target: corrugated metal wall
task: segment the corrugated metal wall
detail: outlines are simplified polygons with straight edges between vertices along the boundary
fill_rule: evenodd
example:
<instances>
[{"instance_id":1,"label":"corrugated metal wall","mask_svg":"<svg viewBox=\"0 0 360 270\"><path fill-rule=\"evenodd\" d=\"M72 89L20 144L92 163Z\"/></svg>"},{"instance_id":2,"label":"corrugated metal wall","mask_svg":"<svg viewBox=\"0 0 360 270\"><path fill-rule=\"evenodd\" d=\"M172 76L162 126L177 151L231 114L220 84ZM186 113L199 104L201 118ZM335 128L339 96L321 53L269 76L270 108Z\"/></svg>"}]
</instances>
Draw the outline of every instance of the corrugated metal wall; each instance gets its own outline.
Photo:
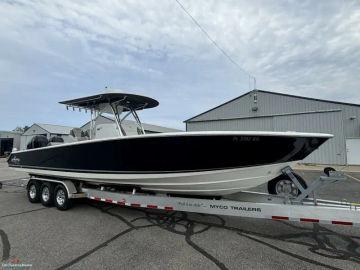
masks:
<instances>
[{"instance_id":1,"label":"corrugated metal wall","mask_svg":"<svg viewBox=\"0 0 360 270\"><path fill-rule=\"evenodd\" d=\"M197 121L202 121L235 118L266 116L278 114L293 113L312 112L328 110L343 110L343 115L344 129L346 137L360 137L360 106L340 104L336 103L301 98L282 95L277 93L273 93L258 91L252 91L219 107L191 119L190 122ZM253 107L257 107L257 111L252 110ZM254 103L254 97L255 93L257 97Z\"/></svg>"},{"instance_id":2,"label":"corrugated metal wall","mask_svg":"<svg viewBox=\"0 0 360 270\"><path fill-rule=\"evenodd\" d=\"M293 131L312 132L329 133L334 135L334 137L320 147L304 160L304 162L311 163L336 164L344 165L346 162L346 154L345 139L343 130L342 111L337 112L317 113L274 117L274 130L279 131L286 131L290 130Z\"/></svg>"},{"instance_id":3,"label":"corrugated metal wall","mask_svg":"<svg viewBox=\"0 0 360 270\"><path fill-rule=\"evenodd\" d=\"M230 120L212 121L195 122L191 122L187 124L187 131L204 131L221 130L225 131L234 130L234 131L239 130L260 130L273 131L273 126L272 117L266 117L262 118L247 118L239 120L239 119Z\"/></svg>"},{"instance_id":4,"label":"corrugated metal wall","mask_svg":"<svg viewBox=\"0 0 360 270\"><path fill-rule=\"evenodd\" d=\"M192 131L230 130L251 130L274 131L287 131L310 132L318 132L334 134L334 137L323 145L316 151L304 160L304 162L311 163L336 164L345 164L346 160L345 143L342 121L342 111L333 111L335 112L314 113L264 117L211 121L191 122L187 123L187 130Z\"/></svg>"},{"instance_id":5,"label":"corrugated metal wall","mask_svg":"<svg viewBox=\"0 0 360 270\"><path fill-rule=\"evenodd\" d=\"M344 104L284 95L282 94L258 90L254 90L238 98L232 100L220 106L193 118L186 123L187 131L214 130L257 130L280 131L289 130L309 132L322 132L334 134L334 138L322 146L304 161L306 162L317 163L340 164L346 164L346 153L345 138L360 137L360 106L349 104Z\"/></svg>"}]
</instances>

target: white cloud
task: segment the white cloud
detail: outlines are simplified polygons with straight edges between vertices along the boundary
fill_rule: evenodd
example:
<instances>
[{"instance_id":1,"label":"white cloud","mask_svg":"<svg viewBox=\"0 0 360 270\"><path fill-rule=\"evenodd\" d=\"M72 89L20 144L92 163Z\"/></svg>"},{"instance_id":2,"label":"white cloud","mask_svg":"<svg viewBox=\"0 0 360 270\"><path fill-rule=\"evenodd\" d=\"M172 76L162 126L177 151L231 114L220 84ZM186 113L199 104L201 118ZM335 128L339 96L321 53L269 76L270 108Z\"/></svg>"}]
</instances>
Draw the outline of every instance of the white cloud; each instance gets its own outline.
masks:
<instances>
[{"instance_id":1,"label":"white cloud","mask_svg":"<svg viewBox=\"0 0 360 270\"><path fill-rule=\"evenodd\" d=\"M59 84L73 93L84 93L86 87L93 87L87 91L93 91L106 85L143 89L144 93L154 94L164 101L165 108L157 119L166 119L166 114L173 110L168 122L173 126L173 119L180 121L248 89L247 75L240 71L223 56L206 38L174 1L167 0L127 1L69 1L23 1L0 1L0 73L7 75L0 80L0 90L11 87L17 89L21 83L29 85L29 90L41 87L42 94L51 95L46 87L62 89ZM207 1L196 1L182 0L183 5L201 24L209 33L243 68L256 75L259 88L360 103L359 91L360 79L360 5L358 1ZM173 96L188 104L185 111L178 100L170 100ZM69 93L57 93L54 97L65 96Z\"/></svg>"}]
</instances>

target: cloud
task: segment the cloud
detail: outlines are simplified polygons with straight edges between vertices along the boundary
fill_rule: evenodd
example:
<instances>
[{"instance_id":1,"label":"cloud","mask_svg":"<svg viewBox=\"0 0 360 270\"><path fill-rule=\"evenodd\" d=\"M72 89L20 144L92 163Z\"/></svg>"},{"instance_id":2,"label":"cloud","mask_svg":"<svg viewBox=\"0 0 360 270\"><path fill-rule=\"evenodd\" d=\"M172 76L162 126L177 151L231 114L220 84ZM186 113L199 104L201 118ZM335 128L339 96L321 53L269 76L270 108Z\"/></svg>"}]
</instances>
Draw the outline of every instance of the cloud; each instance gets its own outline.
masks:
<instances>
[{"instance_id":1,"label":"cloud","mask_svg":"<svg viewBox=\"0 0 360 270\"><path fill-rule=\"evenodd\" d=\"M70 116L55 104L58 100L95 93L107 86L136 91L160 99L161 107L152 111L142 113L146 121L174 127L183 127L181 121L250 89L248 75L229 62L209 41L174 1L164 0L132 1L101 0L95 1L24 1L0 1L0 95L0 111L4 116L11 110L11 117L0 120L0 129L10 129L22 123L43 122L80 125L84 118ZM330 99L360 103L359 91L360 79L360 5L358 1L251 1L195 1L181 0L184 6L231 57L257 78L257 88Z\"/></svg>"}]
</instances>

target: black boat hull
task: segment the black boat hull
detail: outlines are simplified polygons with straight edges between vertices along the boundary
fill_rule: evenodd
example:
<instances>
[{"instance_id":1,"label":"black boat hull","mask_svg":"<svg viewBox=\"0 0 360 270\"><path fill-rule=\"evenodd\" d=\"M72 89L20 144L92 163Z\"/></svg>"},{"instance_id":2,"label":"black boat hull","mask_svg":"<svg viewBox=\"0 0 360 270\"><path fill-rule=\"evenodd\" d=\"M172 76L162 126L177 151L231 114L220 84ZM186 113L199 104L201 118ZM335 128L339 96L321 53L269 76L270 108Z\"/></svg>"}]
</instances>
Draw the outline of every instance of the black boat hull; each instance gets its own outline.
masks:
<instances>
[{"instance_id":1,"label":"black boat hull","mask_svg":"<svg viewBox=\"0 0 360 270\"><path fill-rule=\"evenodd\" d=\"M31 174L96 182L103 182L124 185L129 185L162 192L204 194L229 194L264 183L279 175L281 168L303 159L311 153L327 140L329 136L315 136L280 133L211 132L210 132L181 133L133 136L109 139L80 142L16 152L12 153L8 160L9 166L25 171Z\"/></svg>"}]
</instances>

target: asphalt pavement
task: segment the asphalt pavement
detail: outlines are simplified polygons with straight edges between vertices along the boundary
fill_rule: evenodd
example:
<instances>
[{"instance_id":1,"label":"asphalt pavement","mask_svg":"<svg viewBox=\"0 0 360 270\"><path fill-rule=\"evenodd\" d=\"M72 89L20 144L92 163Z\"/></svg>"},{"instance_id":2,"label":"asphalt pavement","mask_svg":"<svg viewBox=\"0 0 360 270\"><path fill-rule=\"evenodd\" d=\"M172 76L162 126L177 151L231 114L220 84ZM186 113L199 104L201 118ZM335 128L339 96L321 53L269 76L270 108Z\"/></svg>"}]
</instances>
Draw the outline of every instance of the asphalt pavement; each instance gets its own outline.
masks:
<instances>
[{"instance_id":1,"label":"asphalt pavement","mask_svg":"<svg viewBox=\"0 0 360 270\"><path fill-rule=\"evenodd\" d=\"M47 208L39 204L28 203L24 187L26 175L8 169L4 160L0 158L0 180L3 184L0 194L0 258L1 262L0 269L10 269L11 265L20 266L25 269L203 269L360 269L360 227L327 225L208 215L145 209L134 209L85 200L78 201L69 211L59 211L55 208ZM321 190L317 194L321 198L360 202L360 173L348 173L349 179L341 183L336 183ZM308 182L318 176L321 172L311 171L298 171ZM264 190L264 185L256 190Z\"/></svg>"}]
</instances>

